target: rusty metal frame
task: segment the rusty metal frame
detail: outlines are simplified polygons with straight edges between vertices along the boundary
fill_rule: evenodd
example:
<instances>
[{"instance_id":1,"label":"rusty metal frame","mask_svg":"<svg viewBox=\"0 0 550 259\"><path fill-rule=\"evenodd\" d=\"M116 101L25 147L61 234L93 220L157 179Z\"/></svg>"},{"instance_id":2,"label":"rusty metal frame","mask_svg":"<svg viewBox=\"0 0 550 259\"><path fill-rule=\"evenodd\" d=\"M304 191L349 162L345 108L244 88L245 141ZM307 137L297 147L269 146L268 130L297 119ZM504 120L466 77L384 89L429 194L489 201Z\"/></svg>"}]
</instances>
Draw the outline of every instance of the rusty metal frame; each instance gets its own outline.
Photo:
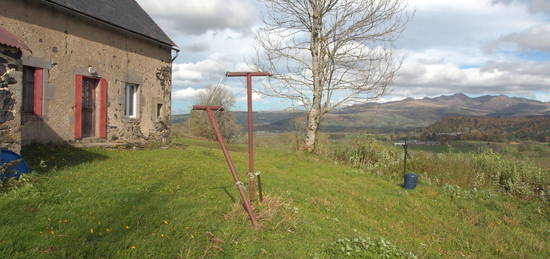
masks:
<instances>
[{"instance_id":1,"label":"rusty metal frame","mask_svg":"<svg viewBox=\"0 0 550 259\"><path fill-rule=\"evenodd\" d=\"M207 106L195 105L192 110L202 110L206 111L211 125L220 146L222 150L228 166L230 170L231 174L239 192L245 209L252 223L253 227L257 228L258 224L255 216L252 209L251 202L247 199L243 184L239 179L235 166L226 146L218 126L218 123L214 115L213 111L224 111L223 106Z\"/></svg>"},{"instance_id":2,"label":"rusty metal frame","mask_svg":"<svg viewBox=\"0 0 550 259\"><path fill-rule=\"evenodd\" d=\"M247 89L248 121L248 153L249 165L248 169L249 181L249 189L250 201L253 202L255 194L254 189L255 182L254 179L256 178L258 183L258 187L259 195L260 202L263 202L263 196L262 189L261 178L260 174L255 172L254 163L254 144L253 121L253 116L252 93L252 78L261 76L263 77L268 76L272 76L272 74L267 72L227 72L226 77L247 77Z\"/></svg>"}]
</instances>

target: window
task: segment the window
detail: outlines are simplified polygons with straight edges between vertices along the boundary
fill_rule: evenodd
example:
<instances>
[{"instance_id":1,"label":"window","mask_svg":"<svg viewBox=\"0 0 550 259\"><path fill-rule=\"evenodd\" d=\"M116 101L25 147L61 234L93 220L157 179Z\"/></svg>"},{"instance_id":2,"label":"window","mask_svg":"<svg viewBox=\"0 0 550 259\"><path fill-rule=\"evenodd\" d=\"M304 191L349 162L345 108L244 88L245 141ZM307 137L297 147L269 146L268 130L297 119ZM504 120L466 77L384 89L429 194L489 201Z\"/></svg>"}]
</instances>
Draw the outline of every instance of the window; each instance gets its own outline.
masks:
<instances>
[{"instance_id":1,"label":"window","mask_svg":"<svg viewBox=\"0 0 550 259\"><path fill-rule=\"evenodd\" d=\"M23 88L22 95L23 99L22 104L23 104L22 108L24 113L33 113L34 111L34 68L32 67L24 66L23 71Z\"/></svg>"},{"instance_id":2,"label":"window","mask_svg":"<svg viewBox=\"0 0 550 259\"><path fill-rule=\"evenodd\" d=\"M32 113L38 116L42 116L43 90L44 78L43 69L26 66L24 66L23 71L23 80L22 103L22 109L23 113Z\"/></svg>"},{"instance_id":3,"label":"window","mask_svg":"<svg viewBox=\"0 0 550 259\"><path fill-rule=\"evenodd\" d=\"M137 111L138 89L138 85L132 84L126 84L125 89L125 111L124 115L127 117L132 118L137 118Z\"/></svg>"},{"instance_id":4,"label":"window","mask_svg":"<svg viewBox=\"0 0 550 259\"><path fill-rule=\"evenodd\" d=\"M157 120L160 120L162 113L162 109L163 105L161 104L157 104L157 114L156 112L157 117L156 115Z\"/></svg>"}]
</instances>

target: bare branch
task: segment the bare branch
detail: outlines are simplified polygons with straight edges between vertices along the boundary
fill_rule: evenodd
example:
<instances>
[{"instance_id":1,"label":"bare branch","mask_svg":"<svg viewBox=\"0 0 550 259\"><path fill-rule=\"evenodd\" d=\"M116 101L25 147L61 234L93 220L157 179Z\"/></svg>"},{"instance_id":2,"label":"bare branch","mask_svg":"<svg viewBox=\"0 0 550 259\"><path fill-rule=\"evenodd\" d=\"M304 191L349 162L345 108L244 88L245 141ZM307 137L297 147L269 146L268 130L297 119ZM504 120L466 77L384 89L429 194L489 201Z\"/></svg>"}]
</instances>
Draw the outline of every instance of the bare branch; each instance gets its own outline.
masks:
<instances>
[{"instance_id":1,"label":"bare branch","mask_svg":"<svg viewBox=\"0 0 550 259\"><path fill-rule=\"evenodd\" d=\"M302 103L308 112L308 133L306 143L311 134L313 139L323 115L330 111L351 103L368 102L385 94L401 64L393 55L393 43L404 29L410 18L409 14L405 12L405 0L263 0L269 12L264 16L265 25L257 32L258 52L256 64L258 68L274 73L277 84L265 86L259 91L265 95L286 98Z\"/></svg>"}]
</instances>

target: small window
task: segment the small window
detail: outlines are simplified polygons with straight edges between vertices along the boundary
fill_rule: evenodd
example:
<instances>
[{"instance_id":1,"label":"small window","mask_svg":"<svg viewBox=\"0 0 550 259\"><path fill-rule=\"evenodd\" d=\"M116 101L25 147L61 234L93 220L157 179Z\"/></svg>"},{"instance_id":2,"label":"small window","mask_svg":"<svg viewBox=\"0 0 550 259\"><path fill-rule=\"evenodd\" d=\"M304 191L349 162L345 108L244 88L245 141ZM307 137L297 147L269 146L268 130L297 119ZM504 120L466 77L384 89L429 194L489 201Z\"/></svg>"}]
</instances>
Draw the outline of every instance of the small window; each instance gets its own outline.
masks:
<instances>
[{"instance_id":1,"label":"small window","mask_svg":"<svg viewBox=\"0 0 550 259\"><path fill-rule=\"evenodd\" d=\"M132 84L126 84L125 89L125 116L131 118L137 118L137 111L138 89L138 85Z\"/></svg>"},{"instance_id":2,"label":"small window","mask_svg":"<svg viewBox=\"0 0 550 259\"><path fill-rule=\"evenodd\" d=\"M162 113L162 109L163 105L161 104L157 104L157 117L156 115L157 120L160 120L161 118Z\"/></svg>"},{"instance_id":3,"label":"small window","mask_svg":"<svg viewBox=\"0 0 550 259\"><path fill-rule=\"evenodd\" d=\"M23 71L23 84L22 99L23 97L22 105L23 103L22 108L24 113L33 113L34 111L34 89L35 85L34 81L35 81L34 77L35 69L32 67L24 66Z\"/></svg>"},{"instance_id":4,"label":"small window","mask_svg":"<svg viewBox=\"0 0 550 259\"><path fill-rule=\"evenodd\" d=\"M44 69L26 66L23 66L23 78L22 101L22 113L31 113L37 116L42 116L43 103Z\"/></svg>"}]
</instances>

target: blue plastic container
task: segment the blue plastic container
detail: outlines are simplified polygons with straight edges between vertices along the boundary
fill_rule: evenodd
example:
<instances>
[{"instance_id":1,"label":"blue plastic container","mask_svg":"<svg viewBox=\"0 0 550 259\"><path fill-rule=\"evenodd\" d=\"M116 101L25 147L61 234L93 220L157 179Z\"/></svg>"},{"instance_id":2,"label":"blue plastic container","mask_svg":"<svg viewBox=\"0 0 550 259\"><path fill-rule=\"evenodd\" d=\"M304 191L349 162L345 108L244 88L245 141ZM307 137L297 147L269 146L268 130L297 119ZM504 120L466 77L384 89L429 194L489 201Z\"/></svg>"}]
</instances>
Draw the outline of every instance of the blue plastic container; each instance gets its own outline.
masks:
<instances>
[{"instance_id":1,"label":"blue plastic container","mask_svg":"<svg viewBox=\"0 0 550 259\"><path fill-rule=\"evenodd\" d=\"M404 183L403 187L408 190L410 190L415 189L417 184L418 178L416 174L412 173L406 173L404 177Z\"/></svg>"},{"instance_id":2,"label":"blue plastic container","mask_svg":"<svg viewBox=\"0 0 550 259\"><path fill-rule=\"evenodd\" d=\"M28 166L25 161L22 160L16 165L8 168L7 170L4 174L0 174L0 180L2 180L6 178L11 178L15 177L17 178L23 174L29 173L30 172L30 168ZM16 160L19 160L23 158L18 154L14 152L8 150L2 149L0 149L0 165Z\"/></svg>"}]
</instances>

